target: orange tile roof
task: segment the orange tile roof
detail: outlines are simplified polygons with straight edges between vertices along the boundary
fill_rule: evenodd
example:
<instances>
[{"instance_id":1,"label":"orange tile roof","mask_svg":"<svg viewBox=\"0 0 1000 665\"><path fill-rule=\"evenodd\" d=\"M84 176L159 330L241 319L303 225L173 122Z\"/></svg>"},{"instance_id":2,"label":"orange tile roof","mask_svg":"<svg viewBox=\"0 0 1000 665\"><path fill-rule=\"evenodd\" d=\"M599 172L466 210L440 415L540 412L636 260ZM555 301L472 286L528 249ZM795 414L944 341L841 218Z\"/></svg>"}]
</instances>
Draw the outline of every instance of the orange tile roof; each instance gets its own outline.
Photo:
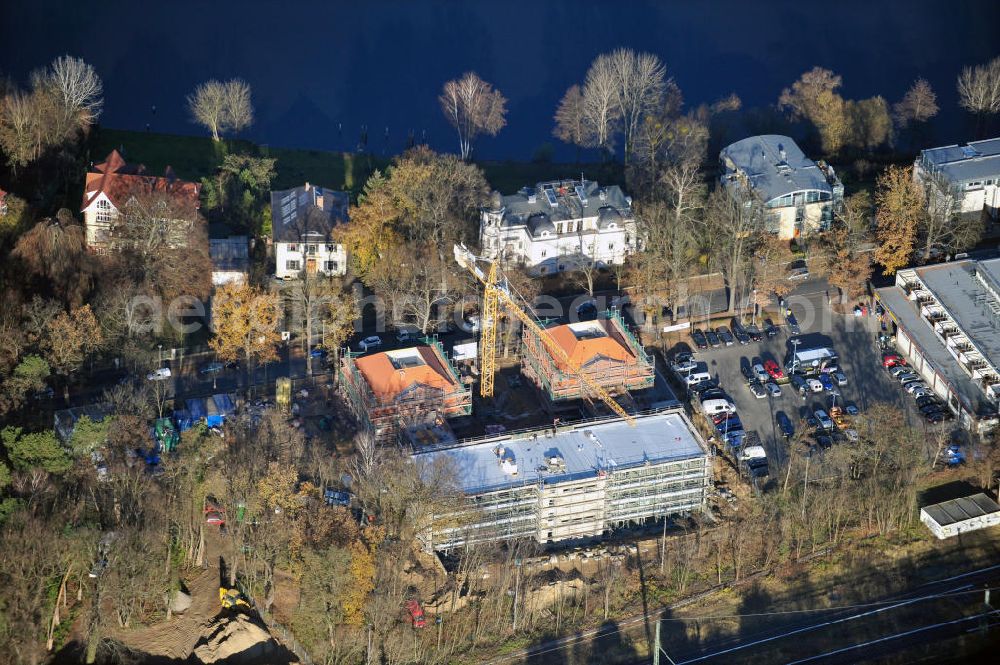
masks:
<instances>
[{"instance_id":1,"label":"orange tile roof","mask_svg":"<svg viewBox=\"0 0 1000 665\"><path fill-rule=\"evenodd\" d=\"M408 349L417 352L423 361L421 365L396 369L392 362L390 352L381 352L358 358L354 361L359 371L377 398L384 401L391 401L403 393L417 386L429 387L448 393L458 385L431 348L424 346Z\"/></svg>"},{"instance_id":2,"label":"orange tile roof","mask_svg":"<svg viewBox=\"0 0 1000 665\"><path fill-rule=\"evenodd\" d=\"M129 194L141 191L165 192L181 198L188 204L199 208L200 184L177 179L171 168L167 167L165 176L151 176L145 174L145 167L141 165L135 166L127 164L117 150L113 150L105 161L94 166L92 171L87 173L81 210L85 210L103 191L117 208L121 208L126 202Z\"/></svg>"},{"instance_id":3,"label":"orange tile roof","mask_svg":"<svg viewBox=\"0 0 1000 665\"><path fill-rule=\"evenodd\" d=\"M587 322L599 327L604 332L604 336L578 338L573 329L574 325L580 328L580 324L567 324L553 327L546 330L551 337L566 353L574 364L579 367L585 367L589 364L601 358L626 363L635 363L636 359L632 351L617 340L609 333L606 322L600 321ZM553 358L557 365L562 367L563 363L557 359Z\"/></svg>"}]
</instances>

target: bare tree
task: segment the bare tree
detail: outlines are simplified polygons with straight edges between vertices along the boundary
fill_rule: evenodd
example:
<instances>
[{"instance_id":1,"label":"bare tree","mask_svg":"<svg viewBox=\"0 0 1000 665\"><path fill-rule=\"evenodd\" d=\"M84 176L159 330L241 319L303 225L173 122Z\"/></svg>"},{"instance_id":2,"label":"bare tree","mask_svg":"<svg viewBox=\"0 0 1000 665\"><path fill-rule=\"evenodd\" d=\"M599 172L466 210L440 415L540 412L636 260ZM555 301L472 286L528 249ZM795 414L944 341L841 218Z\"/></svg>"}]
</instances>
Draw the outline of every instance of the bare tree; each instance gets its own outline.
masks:
<instances>
[{"instance_id":1,"label":"bare tree","mask_svg":"<svg viewBox=\"0 0 1000 665\"><path fill-rule=\"evenodd\" d=\"M618 106L614 73L607 59L598 58L591 66L587 73L583 89L583 108L584 116L596 146L609 152L613 146L613 137L620 115L620 110Z\"/></svg>"},{"instance_id":2,"label":"bare tree","mask_svg":"<svg viewBox=\"0 0 1000 665\"><path fill-rule=\"evenodd\" d=\"M14 170L27 165L38 158L41 149L35 124L37 120L30 95L16 91L0 100L0 144L7 156L8 163Z\"/></svg>"},{"instance_id":3,"label":"bare tree","mask_svg":"<svg viewBox=\"0 0 1000 665\"><path fill-rule=\"evenodd\" d=\"M458 133L460 144L460 155L464 161L470 158L473 141L481 134L495 136L506 124L506 98L490 84L484 81L475 72L467 72L460 78L446 82L439 100L443 113Z\"/></svg>"},{"instance_id":4,"label":"bare tree","mask_svg":"<svg viewBox=\"0 0 1000 665\"><path fill-rule=\"evenodd\" d=\"M605 56L599 56L598 60L605 57L609 59L609 66L615 77L618 108L622 119L625 144L625 157L626 163L632 151L634 138L643 117L658 106L666 87L666 73L664 65L656 55L648 53L638 53L631 49L620 48Z\"/></svg>"},{"instance_id":5,"label":"bare tree","mask_svg":"<svg viewBox=\"0 0 1000 665\"><path fill-rule=\"evenodd\" d=\"M579 85L573 85L567 91L560 102L554 118L556 124L552 134L557 138L578 148L578 160L580 148L593 147L596 143L594 128L588 121L584 96Z\"/></svg>"},{"instance_id":6,"label":"bare tree","mask_svg":"<svg viewBox=\"0 0 1000 665\"><path fill-rule=\"evenodd\" d=\"M738 291L745 283L751 270L755 247L764 225L764 213L759 203L752 193L744 188L727 189L719 187L709 197L705 215L703 237L707 238L710 244L708 251L711 260L723 274L729 293L728 311L734 311Z\"/></svg>"},{"instance_id":7,"label":"bare tree","mask_svg":"<svg viewBox=\"0 0 1000 665\"><path fill-rule=\"evenodd\" d=\"M90 126L99 116L103 107L103 83L93 67L82 60L67 55L54 59L48 77L57 93L65 122L69 125L76 123L82 128Z\"/></svg>"},{"instance_id":8,"label":"bare tree","mask_svg":"<svg viewBox=\"0 0 1000 665\"><path fill-rule=\"evenodd\" d=\"M1000 112L1000 57L997 57L986 63L972 67L965 67L959 76L957 83L957 88L959 95L959 105L971 112L979 115L994 114Z\"/></svg>"},{"instance_id":9,"label":"bare tree","mask_svg":"<svg viewBox=\"0 0 1000 665\"><path fill-rule=\"evenodd\" d=\"M902 99L893 106L893 116L899 128L905 128L912 122L925 122L936 115L939 109L936 100L936 95L928 82L922 78L918 78L906 93Z\"/></svg>"},{"instance_id":10,"label":"bare tree","mask_svg":"<svg viewBox=\"0 0 1000 665\"><path fill-rule=\"evenodd\" d=\"M188 105L193 121L211 131L213 141L219 141L223 132L238 132L253 123L253 109L251 101L251 89L248 83L239 78L223 82L214 79L199 85L187 99Z\"/></svg>"}]
</instances>

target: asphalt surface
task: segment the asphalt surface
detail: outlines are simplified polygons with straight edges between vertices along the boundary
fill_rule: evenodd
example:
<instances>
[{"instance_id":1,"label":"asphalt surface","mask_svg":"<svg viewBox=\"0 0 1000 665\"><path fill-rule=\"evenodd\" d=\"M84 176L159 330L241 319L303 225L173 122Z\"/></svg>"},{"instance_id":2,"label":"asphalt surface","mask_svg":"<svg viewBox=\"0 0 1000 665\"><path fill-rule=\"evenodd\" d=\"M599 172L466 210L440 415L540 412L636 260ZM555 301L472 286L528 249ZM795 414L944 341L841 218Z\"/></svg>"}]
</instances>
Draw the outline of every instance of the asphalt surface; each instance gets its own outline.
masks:
<instances>
[{"instance_id":1,"label":"asphalt surface","mask_svg":"<svg viewBox=\"0 0 1000 665\"><path fill-rule=\"evenodd\" d=\"M788 445L777 426L776 415L784 411L797 430L807 427L804 418L819 408L828 413L836 398L837 405L854 404L862 413L874 403L881 402L899 406L912 426L923 428L925 423L914 407L914 402L881 366L881 353L875 343L879 330L878 320L873 317L857 317L835 313L828 306L825 282L813 280L799 286L786 300L800 324L801 334L793 336L783 319L772 318L781 331L776 337L743 346L736 342L731 346L696 350L695 360L706 363L712 376L731 397L746 431L757 431L766 450L773 474L788 458ZM838 396L826 391L801 395L789 384L781 385L781 395L776 397L754 398L740 370L743 357L752 364L772 359L782 366L792 349L792 338L800 339L799 349L826 346L833 348L839 355L839 364L848 381L845 386L835 386ZM693 348L693 342L688 338L684 343Z\"/></svg>"}]
</instances>

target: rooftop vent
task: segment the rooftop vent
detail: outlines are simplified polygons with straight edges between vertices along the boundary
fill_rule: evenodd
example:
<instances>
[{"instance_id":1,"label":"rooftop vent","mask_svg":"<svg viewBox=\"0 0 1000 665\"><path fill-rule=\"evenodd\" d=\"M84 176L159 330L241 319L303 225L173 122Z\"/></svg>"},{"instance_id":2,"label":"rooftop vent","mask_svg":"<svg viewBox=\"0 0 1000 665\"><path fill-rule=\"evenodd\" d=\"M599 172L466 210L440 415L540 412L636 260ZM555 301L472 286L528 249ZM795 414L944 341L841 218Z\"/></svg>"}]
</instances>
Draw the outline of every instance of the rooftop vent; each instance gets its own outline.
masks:
<instances>
[{"instance_id":1,"label":"rooftop vent","mask_svg":"<svg viewBox=\"0 0 1000 665\"><path fill-rule=\"evenodd\" d=\"M599 200L603 202L607 200L607 193L605 188L601 188L599 191Z\"/></svg>"},{"instance_id":2,"label":"rooftop vent","mask_svg":"<svg viewBox=\"0 0 1000 665\"><path fill-rule=\"evenodd\" d=\"M537 195L533 192L529 194L528 193L527 199L529 204L535 204L537 200Z\"/></svg>"},{"instance_id":3,"label":"rooftop vent","mask_svg":"<svg viewBox=\"0 0 1000 665\"><path fill-rule=\"evenodd\" d=\"M980 152L974 148L968 145L961 145L960 148L964 157L969 159L979 157L983 155Z\"/></svg>"}]
</instances>

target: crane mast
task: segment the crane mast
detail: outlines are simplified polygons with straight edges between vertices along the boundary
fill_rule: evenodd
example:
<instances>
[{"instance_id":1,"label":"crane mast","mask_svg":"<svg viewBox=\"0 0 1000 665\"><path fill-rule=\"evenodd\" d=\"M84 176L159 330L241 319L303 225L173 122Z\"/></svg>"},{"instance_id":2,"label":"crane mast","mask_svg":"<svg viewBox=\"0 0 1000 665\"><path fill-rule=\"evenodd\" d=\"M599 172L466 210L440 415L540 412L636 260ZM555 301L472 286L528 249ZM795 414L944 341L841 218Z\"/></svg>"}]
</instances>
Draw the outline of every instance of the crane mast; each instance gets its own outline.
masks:
<instances>
[{"instance_id":1,"label":"crane mast","mask_svg":"<svg viewBox=\"0 0 1000 665\"><path fill-rule=\"evenodd\" d=\"M549 353L563 363L573 375L580 379L589 391L598 397L613 411L631 425L635 425L635 420L613 397L608 391L590 379L583 371L539 324L527 313L511 292L505 281L501 281L497 260L492 260L487 274L477 264L478 258L463 245L454 245L454 255L457 263L471 272L484 285L483 305L480 324L481 396L488 397L493 396L496 365L496 333L499 320L499 307L501 300L515 316L534 334L540 339Z\"/></svg>"}]
</instances>

